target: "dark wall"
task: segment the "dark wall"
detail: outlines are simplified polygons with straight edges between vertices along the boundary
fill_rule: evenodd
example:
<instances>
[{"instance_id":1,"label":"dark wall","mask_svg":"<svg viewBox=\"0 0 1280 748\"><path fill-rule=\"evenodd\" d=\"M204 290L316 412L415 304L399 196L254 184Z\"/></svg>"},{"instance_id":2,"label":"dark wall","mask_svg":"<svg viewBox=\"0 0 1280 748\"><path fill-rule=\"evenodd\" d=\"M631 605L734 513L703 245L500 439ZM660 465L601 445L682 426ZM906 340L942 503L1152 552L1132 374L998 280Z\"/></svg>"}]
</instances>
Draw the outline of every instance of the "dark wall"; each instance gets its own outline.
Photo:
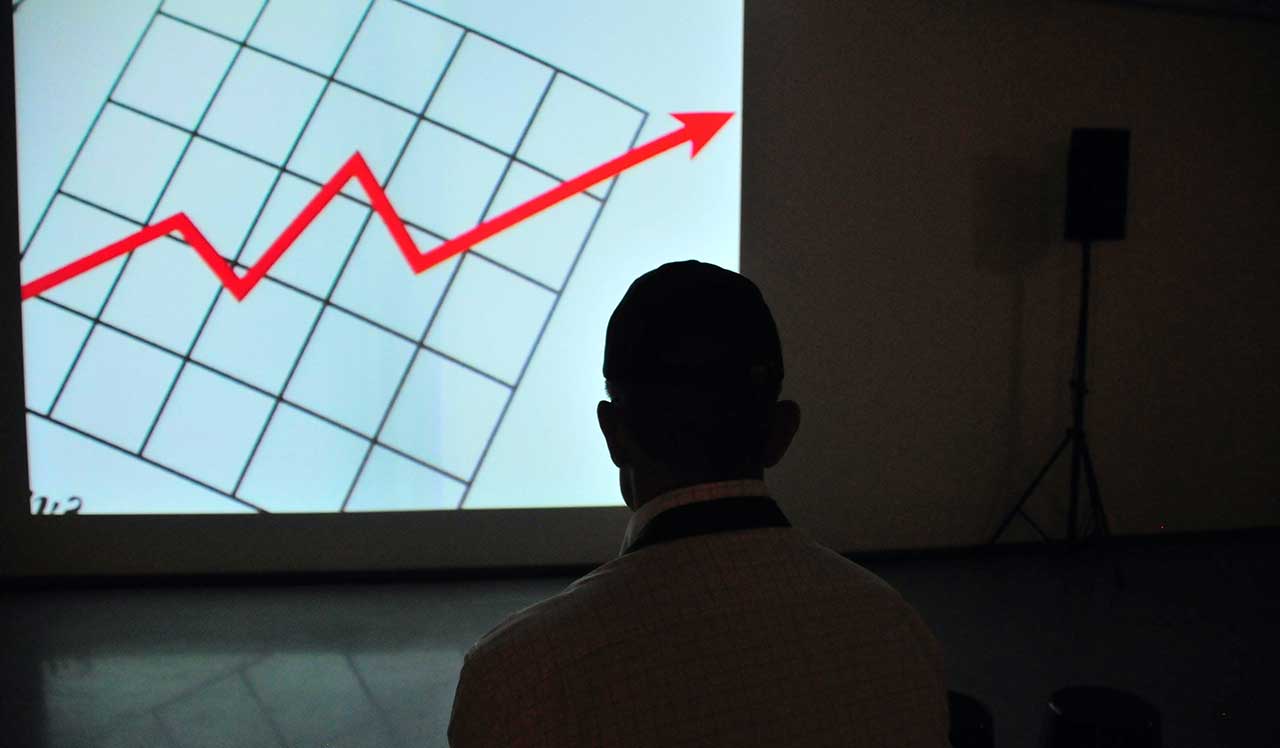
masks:
<instances>
[{"instance_id":1,"label":"dark wall","mask_svg":"<svg viewBox=\"0 0 1280 748\"><path fill-rule=\"evenodd\" d=\"M1104 499L1115 533L1155 533L1280 524L1280 334L1280 137L1280 24L1081 2L809 2L748 3L743 229L745 272L758 279L775 307L789 358L788 392L805 406L806 419L792 453L771 480L798 520L831 545L844 549L966 544L985 538L1058 442L1070 420L1068 382L1075 334L1081 251L1062 240L1067 140L1073 126L1132 128L1129 239L1095 248L1088 427ZM1067 472L1064 458L1027 508L1036 521L1060 536L1066 529ZM1007 538L1035 536L1018 520Z\"/></svg>"}]
</instances>

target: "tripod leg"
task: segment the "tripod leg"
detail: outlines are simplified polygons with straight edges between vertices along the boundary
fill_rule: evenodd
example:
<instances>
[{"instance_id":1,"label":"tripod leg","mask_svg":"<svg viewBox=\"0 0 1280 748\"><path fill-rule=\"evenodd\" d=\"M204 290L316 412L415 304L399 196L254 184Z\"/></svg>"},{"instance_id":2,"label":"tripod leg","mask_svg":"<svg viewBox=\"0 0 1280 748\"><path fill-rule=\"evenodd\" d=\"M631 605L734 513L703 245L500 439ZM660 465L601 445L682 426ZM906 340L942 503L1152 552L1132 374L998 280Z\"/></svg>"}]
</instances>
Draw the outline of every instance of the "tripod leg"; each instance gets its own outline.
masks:
<instances>
[{"instance_id":1,"label":"tripod leg","mask_svg":"<svg viewBox=\"0 0 1280 748\"><path fill-rule=\"evenodd\" d=\"M1044 542L1053 542L1049 536L1030 516L1023 512L1022 516L1025 522L1033 528L1040 536Z\"/></svg>"},{"instance_id":2,"label":"tripod leg","mask_svg":"<svg viewBox=\"0 0 1280 748\"><path fill-rule=\"evenodd\" d=\"M1073 543L1078 540L1077 526L1079 499L1079 481L1083 466L1084 434L1073 428L1071 436L1072 445L1071 468L1069 496L1068 541Z\"/></svg>"},{"instance_id":3,"label":"tripod leg","mask_svg":"<svg viewBox=\"0 0 1280 748\"><path fill-rule=\"evenodd\" d=\"M989 545L996 543L1014 517L1021 511L1023 506L1072 439L1070 430L1060 443L1051 456L1021 496L1012 510L1006 515L996 531L989 541ZM1034 522L1032 525L1045 541L1051 540Z\"/></svg>"},{"instance_id":4,"label":"tripod leg","mask_svg":"<svg viewBox=\"0 0 1280 748\"><path fill-rule=\"evenodd\" d=\"M1091 495L1091 509L1100 526L1101 534L1105 536L1111 536L1109 524L1103 506L1099 487L1090 452L1086 441L1082 449L1085 473L1089 491Z\"/></svg>"},{"instance_id":5,"label":"tripod leg","mask_svg":"<svg viewBox=\"0 0 1280 748\"><path fill-rule=\"evenodd\" d=\"M1111 533L1102 500L1094 467L1088 446L1086 441L1083 445L1083 456L1085 472L1091 497L1091 508L1100 530L1102 536L1110 537ZM1123 589L1127 586L1118 561L1113 557L1113 569L1117 588Z\"/></svg>"}]
</instances>

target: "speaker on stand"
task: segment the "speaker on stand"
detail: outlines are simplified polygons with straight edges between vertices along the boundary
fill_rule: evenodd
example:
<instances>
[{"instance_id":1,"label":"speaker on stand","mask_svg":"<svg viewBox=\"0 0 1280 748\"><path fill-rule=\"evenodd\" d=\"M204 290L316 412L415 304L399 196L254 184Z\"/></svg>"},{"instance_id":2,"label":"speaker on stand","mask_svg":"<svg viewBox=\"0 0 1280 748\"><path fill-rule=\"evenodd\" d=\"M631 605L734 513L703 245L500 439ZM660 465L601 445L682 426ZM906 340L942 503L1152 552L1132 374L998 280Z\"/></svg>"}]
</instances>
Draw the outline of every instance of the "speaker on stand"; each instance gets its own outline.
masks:
<instances>
[{"instance_id":1,"label":"speaker on stand","mask_svg":"<svg viewBox=\"0 0 1280 748\"><path fill-rule=\"evenodd\" d=\"M1026 502L1061 455L1071 446L1070 499L1066 543L1073 546L1089 538L1089 533L1081 535L1077 523L1083 481L1087 489L1089 505L1097 535L1103 537L1111 535L1085 430L1085 413L1088 322L1092 243L1096 241L1124 240L1127 209L1130 133L1127 129L1078 128L1072 131L1068 156L1065 239L1081 243L1082 255L1079 313L1074 365L1070 381L1074 420L1055 450L1003 520L988 543L996 543L1015 516L1021 514L1045 541L1052 541L1022 510ZM1116 566L1117 584L1125 586Z\"/></svg>"}]
</instances>

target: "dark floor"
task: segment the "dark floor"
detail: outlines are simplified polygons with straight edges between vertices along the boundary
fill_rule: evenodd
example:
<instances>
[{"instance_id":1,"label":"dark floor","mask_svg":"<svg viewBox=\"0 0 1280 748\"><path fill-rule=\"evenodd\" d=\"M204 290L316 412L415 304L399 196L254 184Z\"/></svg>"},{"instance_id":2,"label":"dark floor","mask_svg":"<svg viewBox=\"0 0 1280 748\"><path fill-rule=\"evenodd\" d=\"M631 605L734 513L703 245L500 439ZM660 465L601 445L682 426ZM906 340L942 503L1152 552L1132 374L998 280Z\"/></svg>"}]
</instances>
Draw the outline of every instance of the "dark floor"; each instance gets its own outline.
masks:
<instances>
[{"instance_id":1,"label":"dark floor","mask_svg":"<svg viewBox=\"0 0 1280 748\"><path fill-rule=\"evenodd\" d=\"M473 641L506 614L563 588L566 578L471 581L11 591L0 595L1 746L255 746L326 747L442 745L461 656ZM995 714L996 746L1036 746L1047 695L1065 684L1093 683L1134 691L1154 703L1163 713L1166 747L1280 746L1280 720L1274 712L1280 612L1276 533L1246 533L1098 550L1063 556L1036 551L957 557L863 562L900 590L928 621L945 647L950 687L983 700ZM1128 586L1116 588L1113 561L1121 568Z\"/></svg>"}]
</instances>

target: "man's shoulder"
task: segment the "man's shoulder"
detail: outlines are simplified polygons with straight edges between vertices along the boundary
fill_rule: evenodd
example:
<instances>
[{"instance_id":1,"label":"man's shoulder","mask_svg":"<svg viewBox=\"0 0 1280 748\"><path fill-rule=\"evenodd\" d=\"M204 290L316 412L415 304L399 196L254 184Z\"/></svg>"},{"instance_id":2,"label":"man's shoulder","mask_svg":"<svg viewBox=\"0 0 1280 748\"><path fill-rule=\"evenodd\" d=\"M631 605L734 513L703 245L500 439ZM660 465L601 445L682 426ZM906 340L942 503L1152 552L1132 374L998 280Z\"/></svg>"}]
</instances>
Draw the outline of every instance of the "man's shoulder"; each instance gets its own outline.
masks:
<instances>
[{"instance_id":1,"label":"man's shoulder","mask_svg":"<svg viewBox=\"0 0 1280 748\"><path fill-rule=\"evenodd\" d=\"M744 585L784 585L793 590L812 590L815 595L845 594L871 609L898 609L907 606L896 590L876 574L811 539L807 534L793 529L769 529L758 535L723 535L654 546L613 559L576 580L558 594L513 613L477 641L469 657L491 654L498 659L541 646L553 647L567 636L579 641L599 620L602 607L616 608L649 596L652 587L663 587L664 595L685 586L701 587L698 578L715 574L718 583L726 582L725 558L740 555L745 559L735 581Z\"/></svg>"},{"instance_id":2,"label":"man's shoulder","mask_svg":"<svg viewBox=\"0 0 1280 748\"><path fill-rule=\"evenodd\" d=\"M631 563L623 563L625 557L609 561L574 581L559 593L512 613L478 640L467 655L470 660L489 655L501 659L511 652L528 651L531 644L549 644L573 630L574 621L590 616L607 588L616 589L624 584L621 569Z\"/></svg>"}]
</instances>

